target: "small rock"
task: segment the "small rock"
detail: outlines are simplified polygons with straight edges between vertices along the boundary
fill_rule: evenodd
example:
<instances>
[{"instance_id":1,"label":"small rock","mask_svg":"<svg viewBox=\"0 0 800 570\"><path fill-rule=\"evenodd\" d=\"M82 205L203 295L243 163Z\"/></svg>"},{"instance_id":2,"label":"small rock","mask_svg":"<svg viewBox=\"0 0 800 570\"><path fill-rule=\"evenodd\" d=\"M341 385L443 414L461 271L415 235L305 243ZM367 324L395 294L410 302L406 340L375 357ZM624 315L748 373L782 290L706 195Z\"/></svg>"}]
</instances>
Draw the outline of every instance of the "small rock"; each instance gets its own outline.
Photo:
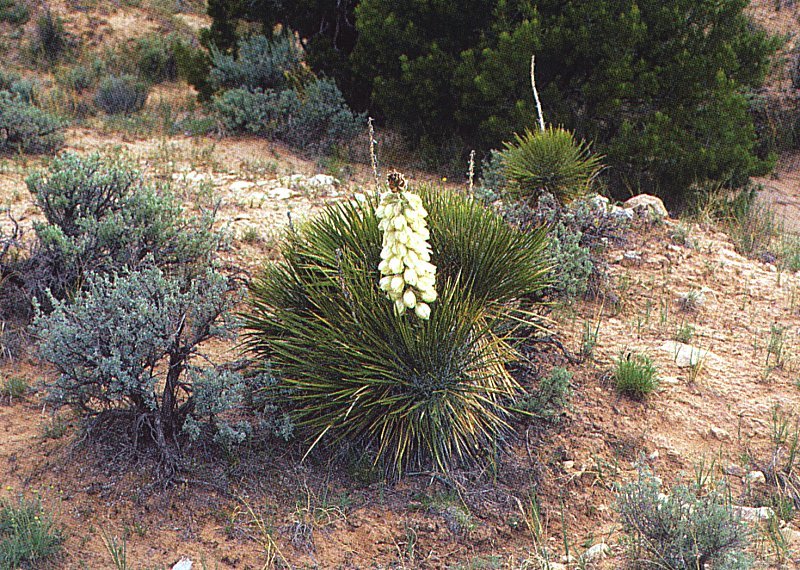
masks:
<instances>
[{"instance_id":1,"label":"small rock","mask_svg":"<svg viewBox=\"0 0 800 570\"><path fill-rule=\"evenodd\" d=\"M172 570L192 570L193 562L189 559L184 557L179 560L172 568Z\"/></svg>"},{"instance_id":2,"label":"small rock","mask_svg":"<svg viewBox=\"0 0 800 570\"><path fill-rule=\"evenodd\" d=\"M661 377L659 382L663 385L677 385L680 383L678 378L674 377Z\"/></svg>"},{"instance_id":3,"label":"small rock","mask_svg":"<svg viewBox=\"0 0 800 570\"><path fill-rule=\"evenodd\" d=\"M639 252L633 251L627 251L622 254L621 262L623 266L629 266L638 265L642 263L642 256Z\"/></svg>"},{"instance_id":4,"label":"small rock","mask_svg":"<svg viewBox=\"0 0 800 570\"><path fill-rule=\"evenodd\" d=\"M757 522L770 519L775 516L773 509L766 507L761 507L757 508L751 507L740 506L734 507L734 511L740 516L742 520L749 522Z\"/></svg>"},{"instance_id":5,"label":"small rock","mask_svg":"<svg viewBox=\"0 0 800 570\"><path fill-rule=\"evenodd\" d=\"M563 468L567 471L572 471L575 465L575 462L570 460L571 461L564 461L562 465L563 465Z\"/></svg>"},{"instance_id":6,"label":"small rock","mask_svg":"<svg viewBox=\"0 0 800 570\"><path fill-rule=\"evenodd\" d=\"M679 368L683 368L696 366L701 362L706 360L709 356L713 356L710 351L702 349L682 343L674 341L666 341L659 349L672 355L676 364Z\"/></svg>"},{"instance_id":7,"label":"small rock","mask_svg":"<svg viewBox=\"0 0 800 570\"><path fill-rule=\"evenodd\" d=\"M649 213L653 216L660 219L669 217L668 211L660 198L646 194L640 194L629 199L623 204L623 208L635 211L645 211Z\"/></svg>"},{"instance_id":8,"label":"small rock","mask_svg":"<svg viewBox=\"0 0 800 570\"><path fill-rule=\"evenodd\" d=\"M606 543L598 543L589 548L581 557L582 560L589 563L603 559L611 554L611 549Z\"/></svg>"},{"instance_id":9,"label":"small rock","mask_svg":"<svg viewBox=\"0 0 800 570\"><path fill-rule=\"evenodd\" d=\"M732 464L724 468L724 473L731 476L736 477L742 477L745 475L744 471L739 465Z\"/></svg>"},{"instance_id":10,"label":"small rock","mask_svg":"<svg viewBox=\"0 0 800 570\"><path fill-rule=\"evenodd\" d=\"M281 177L279 180L280 184L289 187L294 187L299 186L304 184L307 180L305 176L301 174L295 174L289 176Z\"/></svg>"},{"instance_id":11,"label":"small rock","mask_svg":"<svg viewBox=\"0 0 800 570\"><path fill-rule=\"evenodd\" d=\"M766 479L765 474L761 471L752 471L747 474L745 478L746 482L753 484L766 484Z\"/></svg>"},{"instance_id":12,"label":"small rock","mask_svg":"<svg viewBox=\"0 0 800 570\"><path fill-rule=\"evenodd\" d=\"M338 185L339 181L335 178L333 176L321 174L316 175L307 179L307 183L309 186L322 187L330 187Z\"/></svg>"},{"instance_id":13,"label":"small rock","mask_svg":"<svg viewBox=\"0 0 800 570\"><path fill-rule=\"evenodd\" d=\"M719 440L729 440L731 437L728 431L723 428L714 426L710 428L710 434L714 437Z\"/></svg>"},{"instance_id":14,"label":"small rock","mask_svg":"<svg viewBox=\"0 0 800 570\"><path fill-rule=\"evenodd\" d=\"M269 197L276 200L285 200L290 198L294 195L294 191L288 188L281 187L275 188L268 191Z\"/></svg>"},{"instance_id":15,"label":"small rock","mask_svg":"<svg viewBox=\"0 0 800 570\"><path fill-rule=\"evenodd\" d=\"M246 181L239 180L234 182L229 185L229 190L233 192L240 192L251 188L255 186L255 183Z\"/></svg>"},{"instance_id":16,"label":"small rock","mask_svg":"<svg viewBox=\"0 0 800 570\"><path fill-rule=\"evenodd\" d=\"M615 205L616 206L612 206L612 210L610 216L615 219L631 221L634 217L634 211L630 209L625 209Z\"/></svg>"},{"instance_id":17,"label":"small rock","mask_svg":"<svg viewBox=\"0 0 800 570\"><path fill-rule=\"evenodd\" d=\"M654 461L657 460L660 456L659 451L657 450L655 450L647 456L650 461Z\"/></svg>"}]
</instances>

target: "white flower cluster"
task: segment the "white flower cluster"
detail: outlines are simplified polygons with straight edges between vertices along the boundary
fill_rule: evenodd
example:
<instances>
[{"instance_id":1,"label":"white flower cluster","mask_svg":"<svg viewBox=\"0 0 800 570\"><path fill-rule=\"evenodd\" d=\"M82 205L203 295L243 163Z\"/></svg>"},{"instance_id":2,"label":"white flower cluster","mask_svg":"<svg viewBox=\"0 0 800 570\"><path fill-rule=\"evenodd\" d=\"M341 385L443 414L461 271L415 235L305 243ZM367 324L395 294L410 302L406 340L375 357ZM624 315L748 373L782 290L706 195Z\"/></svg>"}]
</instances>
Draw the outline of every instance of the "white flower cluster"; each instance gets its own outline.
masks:
<instances>
[{"instance_id":1,"label":"white flower cluster","mask_svg":"<svg viewBox=\"0 0 800 570\"><path fill-rule=\"evenodd\" d=\"M382 195L376 214L380 221L380 228L383 233L383 246L379 268L381 274L380 287L394 303L396 312L401 315L412 308L420 319L428 319L431 312L429 304L436 300L435 279L436 267L430 263L431 253L428 241L430 236L425 218L427 213L419 196L405 190L405 181L393 188L390 180L390 186L393 190Z\"/></svg>"}]
</instances>

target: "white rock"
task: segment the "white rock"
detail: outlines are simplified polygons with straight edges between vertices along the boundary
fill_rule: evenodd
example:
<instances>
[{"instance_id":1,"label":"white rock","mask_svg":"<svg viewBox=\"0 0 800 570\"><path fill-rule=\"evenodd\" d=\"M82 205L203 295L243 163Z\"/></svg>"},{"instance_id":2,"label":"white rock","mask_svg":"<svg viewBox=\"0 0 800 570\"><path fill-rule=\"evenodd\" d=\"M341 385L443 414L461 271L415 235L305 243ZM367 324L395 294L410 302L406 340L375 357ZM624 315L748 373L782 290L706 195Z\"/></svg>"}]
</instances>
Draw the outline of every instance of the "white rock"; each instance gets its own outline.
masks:
<instances>
[{"instance_id":1,"label":"white rock","mask_svg":"<svg viewBox=\"0 0 800 570\"><path fill-rule=\"evenodd\" d=\"M611 217L617 219L633 220L634 216L634 211L631 209L625 209L621 207L614 205L611 210Z\"/></svg>"},{"instance_id":2,"label":"white rock","mask_svg":"<svg viewBox=\"0 0 800 570\"><path fill-rule=\"evenodd\" d=\"M610 547L604 543L598 543L589 548L581 557L583 561L591 563L597 560L601 560L610 555L611 551Z\"/></svg>"},{"instance_id":3,"label":"white rock","mask_svg":"<svg viewBox=\"0 0 800 570\"><path fill-rule=\"evenodd\" d=\"M564 461L562 465L566 471L570 471L574 469L575 463L574 461L568 460L569 461Z\"/></svg>"},{"instance_id":4,"label":"white rock","mask_svg":"<svg viewBox=\"0 0 800 570\"><path fill-rule=\"evenodd\" d=\"M667 210L660 198L646 194L640 194L629 199L623 204L623 208L636 211L643 210L648 212L658 218L667 218L669 215Z\"/></svg>"},{"instance_id":5,"label":"white rock","mask_svg":"<svg viewBox=\"0 0 800 570\"><path fill-rule=\"evenodd\" d=\"M736 506L733 511L738 514L744 521L751 522L757 522L770 519L775 516L773 509L766 507L762 507L756 508L752 507Z\"/></svg>"},{"instance_id":6,"label":"white rock","mask_svg":"<svg viewBox=\"0 0 800 570\"><path fill-rule=\"evenodd\" d=\"M184 557L179 560L173 567L172 570L192 570L193 566L193 562L189 559Z\"/></svg>"},{"instance_id":7,"label":"white rock","mask_svg":"<svg viewBox=\"0 0 800 570\"><path fill-rule=\"evenodd\" d=\"M667 341L658 349L670 354L679 368L693 367L704 361L709 357L714 356L710 351L675 341Z\"/></svg>"},{"instance_id":8,"label":"white rock","mask_svg":"<svg viewBox=\"0 0 800 570\"><path fill-rule=\"evenodd\" d=\"M731 437L728 431L723 428L714 426L710 428L709 433L714 437L719 440L729 440Z\"/></svg>"},{"instance_id":9,"label":"white rock","mask_svg":"<svg viewBox=\"0 0 800 570\"><path fill-rule=\"evenodd\" d=\"M655 450L647 456L650 461L654 461L657 460L660 456L660 454L658 450Z\"/></svg>"},{"instance_id":10,"label":"white rock","mask_svg":"<svg viewBox=\"0 0 800 570\"><path fill-rule=\"evenodd\" d=\"M761 471L751 471L745 477L746 481L752 484L766 484L766 479L765 474Z\"/></svg>"},{"instance_id":11,"label":"white rock","mask_svg":"<svg viewBox=\"0 0 800 570\"><path fill-rule=\"evenodd\" d=\"M279 181L281 185L289 187L295 187L300 186L306 183L307 179L304 175L300 174L296 174L292 175L286 176L280 178Z\"/></svg>"},{"instance_id":12,"label":"white rock","mask_svg":"<svg viewBox=\"0 0 800 570\"><path fill-rule=\"evenodd\" d=\"M252 182L239 180L234 182L229 185L229 190L233 192L240 192L251 188L256 185Z\"/></svg>"},{"instance_id":13,"label":"white rock","mask_svg":"<svg viewBox=\"0 0 800 570\"><path fill-rule=\"evenodd\" d=\"M281 187L275 188L268 191L269 197L276 200L285 200L290 198L294 195L294 191L288 188Z\"/></svg>"},{"instance_id":14,"label":"white rock","mask_svg":"<svg viewBox=\"0 0 800 570\"><path fill-rule=\"evenodd\" d=\"M323 187L328 187L335 186L339 184L338 180L332 176L323 174L319 174L307 179L308 186Z\"/></svg>"}]
</instances>

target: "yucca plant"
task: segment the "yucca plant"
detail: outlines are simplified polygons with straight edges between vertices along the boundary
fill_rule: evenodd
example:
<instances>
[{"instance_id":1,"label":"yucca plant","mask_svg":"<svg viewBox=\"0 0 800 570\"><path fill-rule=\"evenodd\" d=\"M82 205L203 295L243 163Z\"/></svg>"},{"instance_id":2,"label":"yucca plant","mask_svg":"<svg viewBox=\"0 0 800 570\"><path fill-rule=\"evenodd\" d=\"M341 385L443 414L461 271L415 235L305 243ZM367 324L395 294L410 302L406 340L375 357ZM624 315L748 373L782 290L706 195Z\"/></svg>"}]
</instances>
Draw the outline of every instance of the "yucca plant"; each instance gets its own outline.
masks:
<instances>
[{"instance_id":1,"label":"yucca plant","mask_svg":"<svg viewBox=\"0 0 800 570\"><path fill-rule=\"evenodd\" d=\"M524 135L515 134L514 142L504 142L505 150L502 154L506 177L511 181L510 192L522 198L533 198L544 192L552 194L562 203L568 203L586 193L591 183L602 169L601 156L591 154L589 144L576 140L572 132L559 127L550 126L543 130L526 130Z\"/></svg>"},{"instance_id":2,"label":"yucca plant","mask_svg":"<svg viewBox=\"0 0 800 570\"><path fill-rule=\"evenodd\" d=\"M428 214L434 263L437 267L439 296L426 321L409 314L400 317L379 287L381 235L375 211L377 199L333 205L295 232L288 232L283 244L283 261L270 267L253 283L250 308L246 316L247 346L281 373L294 407L295 423L306 431L313 446L324 437L372 448L389 475L398 476L409 468L426 465L443 470L482 459L508 431L512 402L522 390L503 365L515 356L508 337L508 317L530 314L524 310L524 299L547 285L546 233L543 229L524 234L508 226L502 219L467 197L423 188L420 194Z\"/></svg>"}]
</instances>

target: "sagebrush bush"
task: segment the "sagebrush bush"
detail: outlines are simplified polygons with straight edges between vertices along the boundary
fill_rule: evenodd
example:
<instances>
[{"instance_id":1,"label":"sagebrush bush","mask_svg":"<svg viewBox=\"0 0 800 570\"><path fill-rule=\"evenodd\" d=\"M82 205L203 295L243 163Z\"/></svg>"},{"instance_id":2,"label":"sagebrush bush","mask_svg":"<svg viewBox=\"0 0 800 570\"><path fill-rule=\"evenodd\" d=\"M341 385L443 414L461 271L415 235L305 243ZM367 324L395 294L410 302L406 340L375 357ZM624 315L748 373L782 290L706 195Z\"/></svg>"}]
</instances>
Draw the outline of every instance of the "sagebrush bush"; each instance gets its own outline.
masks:
<instances>
[{"instance_id":1,"label":"sagebrush bush","mask_svg":"<svg viewBox=\"0 0 800 570\"><path fill-rule=\"evenodd\" d=\"M328 80L314 80L305 87L302 93L292 89L280 91L250 91L246 89L234 89L226 91L214 98L214 108L220 116L226 129L231 132L247 132L282 141L301 150L328 154L337 146L343 146L352 141L366 126L366 116L355 114L349 109L335 84Z\"/></svg>"},{"instance_id":2,"label":"sagebrush bush","mask_svg":"<svg viewBox=\"0 0 800 570\"><path fill-rule=\"evenodd\" d=\"M87 272L114 272L124 268L135 269L144 264L155 264L172 274L190 277L208 264L219 246L220 235L213 230L214 211L206 211L197 216L188 216L176 197L166 188L159 188L145 182L141 173L125 160L94 154L83 157L74 153L63 153L53 160L48 169L31 174L26 181L29 190L44 213L46 222L34 225L37 240L30 257L18 271L24 276L28 294L41 297L47 289L59 299L74 292Z\"/></svg>"},{"instance_id":3,"label":"sagebrush bush","mask_svg":"<svg viewBox=\"0 0 800 570\"><path fill-rule=\"evenodd\" d=\"M502 326L508 324L509 303L521 301L545 287L548 268L545 230L525 234L515 230L471 198L426 188L420 193L428 216L439 297L433 305L428 320L399 316L379 286L382 237L375 211L377 200L329 206L322 214L285 237L282 262L269 267L251 286L251 304L246 320L250 350L273 365L288 386L296 423L315 444L323 437L372 449L389 474L399 475L412 466L431 465L441 470L481 460L508 432L512 403L522 390L503 367L514 352L503 340Z\"/></svg>"},{"instance_id":4,"label":"sagebrush bush","mask_svg":"<svg viewBox=\"0 0 800 570\"><path fill-rule=\"evenodd\" d=\"M163 36L157 35L148 35L137 39L133 48L133 56L137 72L140 77L154 83L173 81L178 78L178 68L176 56L176 44L182 41L174 35Z\"/></svg>"},{"instance_id":5,"label":"sagebrush bush","mask_svg":"<svg viewBox=\"0 0 800 570\"><path fill-rule=\"evenodd\" d=\"M227 333L226 314L238 299L227 279L211 269L189 281L168 276L155 266L116 274L89 274L81 291L69 302L49 297L53 312L45 314L39 310L32 326L38 339L40 356L55 366L60 375L48 388L48 399L57 405L67 405L90 423L123 421L132 444L150 444L168 475L173 474L179 463L179 440L184 432L196 440L203 432L204 426L209 426L217 439L227 444L241 442L248 433L244 424L225 422L225 413L244 402L244 382L240 375L209 366L207 362L196 357L198 345L209 338Z\"/></svg>"},{"instance_id":6,"label":"sagebrush bush","mask_svg":"<svg viewBox=\"0 0 800 570\"><path fill-rule=\"evenodd\" d=\"M36 104L36 96L39 89L38 82L32 79L24 78L20 75L14 72L10 72L0 69L0 91L6 91L19 98L23 103L31 105Z\"/></svg>"},{"instance_id":7,"label":"sagebrush bush","mask_svg":"<svg viewBox=\"0 0 800 570\"><path fill-rule=\"evenodd\" d=\"M7 22L11 24L20 25L24 24L30 19L30 8L26 0L0 0L0 22Z\"/></svg>"},{"instance_id":8,"label":"sagebrush bush","mask_svg":"<svg viewBox=\"0 0 800 570\"><path fill-rule=\"evenodd\" d=\"M629 353L621 356L616 360L612 374L616 389L622 394L635 399L643 399L654 391L658 386L658 373L649 356L642 354Z\"/></svg>"},{"instance_id":9,"label":"sagebrush bush","mask_svg":"<svg viewBox=\"0 0 800 570\"><path fill-rule=\"evenodd\" d=\"M572 133L564 129L550 126L545 130L526 130L524 135L515 134L515 141L504 143L503 160L507 179L513 183L507 187L514 195L523 199L535 199L542 193L552 194L562 203L567 203L588 193L590 185L602 168L601 157L591 154L588 143L577 141Z\"/></svg>"},{"instance_id":10,"label":"sagebrush bush","mask_svg":"<svg viewBox=\"0 0 800 570\"><path fill-rule=\"evenodd\" d=\"M637 568L663 568L669 570L696 570L712 566L716 570L744 570L751 567L751 561L745 550L749 541L747 528L732 507L727 489L721 483L708 488L698 488L696 484L692 486L677 486L668 494L662 494L659 481L646 468L640 468L638 480L618 488L617 506L623 528L629 538L629 558Z\"/></svg>"},{"instance_id":11,"label":"sagebrush bush","mask_svg":"<svg viewBox=\"0 0 800 570\"><path fill-rule=\"evenodd\" d=\"M96 106L106 113L112 115L119 114L130 115L143 109L149 95L150 88L148 84L130 75L110 76L100 82L94 100Z\"/></svg>"},{"instance_id":12,"label":"sagebrush bush","mask_svg":"<svg viewBox=\"0 0 800 570\"><path fill-rule=\"evenodd\" d=\"M278 33L269 38L262 35L256 35L239 41L236 57L212 48L210 80L216 90L243 88L250 90L283 90L301 87L310 74L304 63L303 49L292 33Z\"/></svg>"},{"instance_id":13,"label":"sagebrush bush","mask_svg":"<svg viewBox=\"0 0 800 570\"><path fill-rule=\"evenodd\" d=\"M562 367L556 367L547 375L541 378L535 391L521 401L521 408L535 417L541 419L552 421L556 420L566 408L571 392L570 384L572 379L572 374L566 369Z\"/></svg>"},{"instance_id":14,"label":"sagebrush bush","mask_svg":"<svg viewBox=\"0 0 800 570\"><path fill-rule=\"evenodd\" d=\"M597 297L608 293L609 284L607 263L601 254L609 245L623 243L631 221L627 218L609 210L602 199L579 199L566 206L561 206L551 194L542 194L534 208L525 201L506 200L501 207L505 218L515 225L523 229L546 225L551 229L550 252L554 267L552 283L545 293L550 297L563 301L568 301L585 296Z\"/></svg>"},{"instance_id":15,"label":"sagebrush bush","mask_svg":"<svg viewBox=\"0 0 800 570\"><path fill-rule=\"evenodd\" d=\"M0 570L15 570L19 568L27 568L31 565L42 565L45 560L53 558L61 551L64 540L63 531L55 522L51 513L44 509L39 499L27 499L21 496L17 501L6 498L0 499Z\"/></svg>"},{"instance_id":16,"label":"sagebrush bush","mask_svg":"<svg viewBox=\"0 0 800 570\"><path fill-rule=\"evenodd\" d=\"M65 123L58 118L26 102L24 97L8 91L0 91L0 131L3 135L0 139L0 154L13 153L45 154L55 152L64 144L63 128Z\"/></svg>"}]
</instances>

